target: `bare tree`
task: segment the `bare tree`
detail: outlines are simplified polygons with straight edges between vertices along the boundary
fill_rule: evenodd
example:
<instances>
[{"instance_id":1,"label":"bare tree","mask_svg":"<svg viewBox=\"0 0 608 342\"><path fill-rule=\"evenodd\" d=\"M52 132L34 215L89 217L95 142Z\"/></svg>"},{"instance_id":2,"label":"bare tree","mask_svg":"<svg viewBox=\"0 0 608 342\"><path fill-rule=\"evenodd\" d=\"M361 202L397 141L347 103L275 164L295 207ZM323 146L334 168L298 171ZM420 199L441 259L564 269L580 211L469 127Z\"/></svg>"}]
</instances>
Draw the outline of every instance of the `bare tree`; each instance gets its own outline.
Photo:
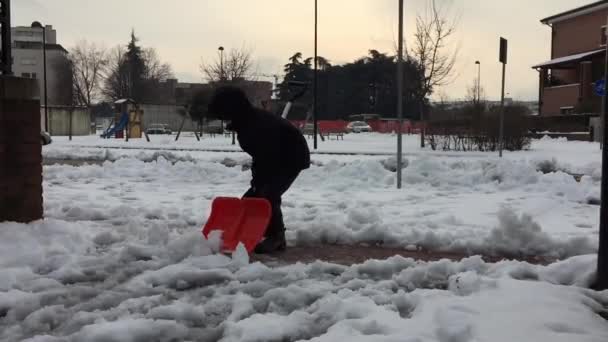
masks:
<instances>
[{"instance_id":1,"label":"bare tree","mask_svg":"<svg viewBox=\"0 0 608 342\"><path fill-rule=\"evenodd\" d=\"M69 57L72 66L73 78L73 84L75 100L78 104L90 107L93 101L98 98L101 92L101 84L103 76L103 71L108 63L108 53L103 47L99 46L94 43L90 43L85 40L81 40L70 50Z\"/></svg>"},{"instance_id":2,"label":"bare tree","mask_svg":"<svg viewBox=\"0 0 608 342\"><path fill-rule=\"evenodd\" d=\"M408 58L415 60L420 69L420 73L424 75L423 83L418 92L417 96L420 109L420 119L424 122L424 99L433 93L436 88L451 83L454 78L454 68L458 53L458 48L451 49L450 43L453 39L456 32L458 21L458 17L451 12L451 8L449 4L438 5L435 0L430 0L424 13L417 16L416 21L416 30L413 45L408 54ZM421 147L424 147L424 128L421 133Z\"/></svg>"},{"instance_id":3,"label":"bare tree","mask_svg":"<svg viewBox=\"0 0 608 342\"><path fill-rule=\"evenodd\" d=\"M485 91L483 87L479 85L479 83L477 79L475 79L467 88L467 93L465 99L466 101L471 103L474 104L478 104L485 103L486 99L486 96Z\"/></svg>"},{"instance_id":4,"label":"bare tree","mask_svg":"<svg viewBox=\"0 0 608 342\"><path fill-rule=\"evenodd\" d=\"M149 80L147 81L163 82L172 77L173 77L172 67L167 63L162 63L155 49L151 48L143 49L143 57L145 66L145 70L144 79Z\"/></svg>"},{"instance_id":5,"label":"bare tree","mask_svg":"<svg viewBox=\"0 0 608 342\"><path fill-rule=\"evenodd\" d=\"M128 97L130 89L129 73L128 66L126 62L126 50L124 46L119 45L109 51L108 55L107 64L104 73L105 82L101 93L107 98L111 100L115 100Z\"/></svg>"},{"instance_id":6,"label":"bare tree","mask_svg":"<svg viewBox=\"0 0 608 342\"><path fill-rule=\"evenodd\" d=\"M104 74L105 82L102 92L105 97L111 100L115 100L131 96L133 85L131 79L131 72L127 56L127 49L123 46L119 45L112 49L108 54L106 66ZM174 76L170 65L161 61L155 49L152 48L142 49L142 57L144 65L142 79L142 86L145 87L141 90L145 96L142 100L158 97L159 84Z\"/></svg>"},{"instance_id":7,"label":"bare tree","mask_svg":"<svg viewBox=\"0 0 608 342\"><path fill-rule=\"evenodd\" d=\"M221 59L220 54L217 59L208 63L203 60L200 65L200 70L203 75L209 82L228 81L233 81L243 79L249 79L253 73L254 65L253 54L252 50L244 47L237 49L230 49Z\"/></svg>"}]
</instances>

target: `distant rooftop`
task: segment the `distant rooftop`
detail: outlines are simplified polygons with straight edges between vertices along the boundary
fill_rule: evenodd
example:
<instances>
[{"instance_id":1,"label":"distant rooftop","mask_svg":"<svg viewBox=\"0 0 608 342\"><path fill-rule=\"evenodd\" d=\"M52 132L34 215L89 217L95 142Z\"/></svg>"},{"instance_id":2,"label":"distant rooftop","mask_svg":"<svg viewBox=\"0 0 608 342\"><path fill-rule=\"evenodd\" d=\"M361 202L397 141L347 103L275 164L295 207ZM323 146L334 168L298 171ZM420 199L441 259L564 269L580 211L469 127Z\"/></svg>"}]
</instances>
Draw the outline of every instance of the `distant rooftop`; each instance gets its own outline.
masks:
<instances>
[{"instance_id":1,"label":"distant rooftop","mask_svg":"<svg viewBox=\"0 0 608 342\"><path fill-rule=\"evenodd\" d=\"M576 8L542 19L541 23L549 25L564 20L573 18L582 15L588 14L603 9L608 8L608 0L599 1L583 6Z\"/></svg>"}]
</instances>

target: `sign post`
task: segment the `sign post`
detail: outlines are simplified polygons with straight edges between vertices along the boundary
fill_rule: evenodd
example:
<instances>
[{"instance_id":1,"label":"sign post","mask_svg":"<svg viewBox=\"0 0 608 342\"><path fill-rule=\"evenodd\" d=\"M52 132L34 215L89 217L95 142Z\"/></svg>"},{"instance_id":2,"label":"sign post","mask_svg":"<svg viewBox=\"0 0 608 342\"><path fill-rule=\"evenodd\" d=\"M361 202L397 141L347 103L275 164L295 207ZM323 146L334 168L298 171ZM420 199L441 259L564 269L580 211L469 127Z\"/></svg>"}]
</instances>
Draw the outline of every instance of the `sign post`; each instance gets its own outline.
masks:
<instances>
[{"instance_id":1,"label":"sign post","mask_svg":"<svg viewBox=\"0 0 608 342\"><path fill-rule=\"evenodd\" d=\"M501 98L500 118L499 129L499 157L503 157L504 139L504 109L505 87L505 76L507 60L508 50L508 44L507 40L501 37L500 39L499 60L502 64L502 75Z\"/></svg>"},{"instance_id":2,"label":"sign post","mask_svg":"<svg viewBox=\"0 0 608 342\"><path fill-rule=\"evenodd\" d=\"M398 36L399 40L398 47L397 74L397 114L398 120L397 153L397 188L401 190L402 184L402 137L403 115L403 42L403 0L399 0L399 19Z\"/></svg>"}]
</instances>

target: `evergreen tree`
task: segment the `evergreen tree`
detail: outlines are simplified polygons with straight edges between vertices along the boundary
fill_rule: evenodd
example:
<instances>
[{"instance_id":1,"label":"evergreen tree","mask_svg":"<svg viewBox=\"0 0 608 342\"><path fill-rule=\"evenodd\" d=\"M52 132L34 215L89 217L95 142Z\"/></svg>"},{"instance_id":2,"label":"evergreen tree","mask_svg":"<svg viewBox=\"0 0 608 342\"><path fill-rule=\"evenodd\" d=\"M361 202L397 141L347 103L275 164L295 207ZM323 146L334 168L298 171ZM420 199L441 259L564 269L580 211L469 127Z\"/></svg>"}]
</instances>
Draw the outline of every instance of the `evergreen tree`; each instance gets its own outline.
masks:
<instances>
[{"instance_id":1,"label":"evergreen tree","mask_svg":"<svg viewBox=\"0 0 608 342\"><path fill-rule=\"evenodd\" d=\"M142 49L137 43L138 39L135 35L134 31L131 32L131 40L127 46L126 59L130 88L130 92L129 96L137 102L141 102L144 100L146 93L146 85L145 83L146 67Z\"/></svg>"},{"instance_id":2,"label":"evergreen tree","mask_svg":"<svg viewBox=\"0 0 608 342\"><path fill-rule=\"evenodd\" d=\"M318 119L323 120L348 119L349 115L367 113L379 114L383 117L395 118L396 114L397 93L396 84L396 58L376 50L370 50L368 55L353 62L343 65L333 66L323 57L318 56ZM406 60L404 64L404 77L405 83L403 95L405 116L417 120L419 111L418 100L416 96L423 82L423 76L416 65L416 61ZM308 82L312 85L313 75L312 62L314 58L303 58L301 53L295 53L289 60L284 69L286 74L284 81L280 86L280 97L284 102L290 98L288 81L292 80ZM312 104L312 87L310 92L297 103L292 110L290 117L294 119L304 119Z\"/></svg>"}]
</instances>

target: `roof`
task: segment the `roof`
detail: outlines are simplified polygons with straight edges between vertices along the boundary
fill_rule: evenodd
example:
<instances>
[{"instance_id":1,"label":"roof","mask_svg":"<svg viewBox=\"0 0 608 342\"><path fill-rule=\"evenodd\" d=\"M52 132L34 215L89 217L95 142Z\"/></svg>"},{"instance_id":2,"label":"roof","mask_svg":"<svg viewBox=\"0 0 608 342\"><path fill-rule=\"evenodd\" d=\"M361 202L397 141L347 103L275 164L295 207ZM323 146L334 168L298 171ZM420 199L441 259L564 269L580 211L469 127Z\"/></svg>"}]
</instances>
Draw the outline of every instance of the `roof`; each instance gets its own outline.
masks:
<instances>
[{"instance_id":1,"label":"roof","mask_svg":"<svg viewBox=\"0 0 608 342\"><path fill-rule=\"evenodd\" d=\"M14 41L13 44L13 49L35 50L39 50L42 49L42 42L19 41ZM46 45L46 49L49 50L56 50L61 51L65 53L69 53L68 52L62 45L58 44L52 44L48 43L44 45Z\"/></svg>"},{"instance_id":2,"label":"roof","mask_svg":"<svg viewBox=\"0 0 608 342\"><path fill-rule=\"evenodd\" d=\"M543 19L542 18L541 23L550 25L556 22L572 18L577 16L586 14L594 12L601 9L608 8L608 0L602 0L604 1L599 1L580 7L569 10Z\"/></svg>"},{"instance_id":3,"label":"roof","mask_svg":"<svg viewBox=\"0 0 608 342\"><path fill-rule=\"evenodd\" d=\"M550 60L536 65L531 68L539 68L551 66L557 66L565 64L572 62L579 61L589 57L591 57L602 53L606 50L604 49L597 50L566 56Z\"/></svg>"},{"instance_id":4,"label":"roof","mask_svg":"<svg viewBox=\"0 0 608 342\"><path fill-rule=\"evenodd\" d=\"M118 105L122 104L127 103L133 103L131 104L137 103L132 99L120 99L116 101L113 103Z\"/></svg>"}]
</instances>

